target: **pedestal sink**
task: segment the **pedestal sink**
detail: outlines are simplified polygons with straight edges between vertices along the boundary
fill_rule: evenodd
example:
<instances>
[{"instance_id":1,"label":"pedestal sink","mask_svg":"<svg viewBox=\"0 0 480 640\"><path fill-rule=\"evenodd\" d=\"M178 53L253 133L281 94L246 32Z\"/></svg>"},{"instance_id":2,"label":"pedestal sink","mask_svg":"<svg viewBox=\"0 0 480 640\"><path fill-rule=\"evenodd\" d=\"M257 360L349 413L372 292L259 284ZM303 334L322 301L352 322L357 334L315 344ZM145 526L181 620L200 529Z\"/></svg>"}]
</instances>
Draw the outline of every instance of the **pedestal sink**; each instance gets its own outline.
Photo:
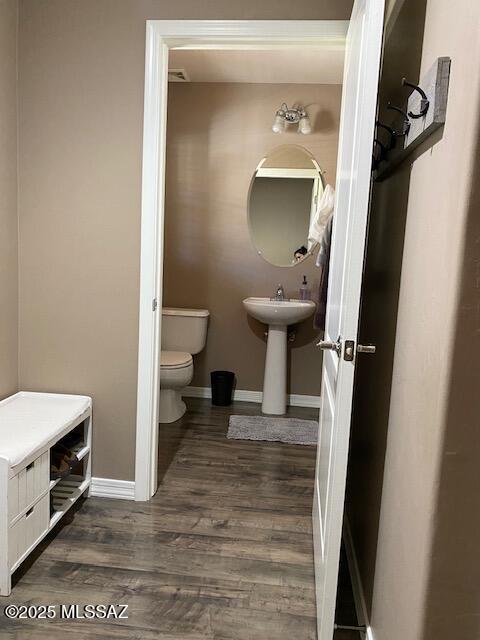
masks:
<instances>
[{"instance_id":1,"label":"pedestal sink","mask_svg":"<svg viewBox=\"0 0 480 640\"><path fill-rule=\"evenodd\" d=\"M287 399L286 384L287 352L287 329L288 325L296 324L304 320L313 314L315 310L315 303L311 301L293 300L278 300L256 297L250 297L243 300L243 305L250 316L268 325L268 336L264 378L262 412L268 414L281 415L286 412Z\"/></svg>"}]
</instances>

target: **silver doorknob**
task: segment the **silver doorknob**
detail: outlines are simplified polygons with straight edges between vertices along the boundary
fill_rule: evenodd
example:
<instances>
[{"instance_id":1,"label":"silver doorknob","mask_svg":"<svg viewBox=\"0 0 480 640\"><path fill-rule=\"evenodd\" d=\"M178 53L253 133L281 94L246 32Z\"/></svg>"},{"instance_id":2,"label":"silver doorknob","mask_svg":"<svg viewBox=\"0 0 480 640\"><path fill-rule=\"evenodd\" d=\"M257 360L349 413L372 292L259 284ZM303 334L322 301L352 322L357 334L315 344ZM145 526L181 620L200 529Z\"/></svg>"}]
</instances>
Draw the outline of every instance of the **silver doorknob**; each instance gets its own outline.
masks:
<instances>
[{"instance_id":1,"label":"silver doorknob","mask_svg":"<svg viewBox=\"0 0 480 640\"><path fill-rule=\"evenodd\" d=\"M331 350L336 351L339 356L341 352L341 341L335 341L337 342L320 340L316 345L318 347L323 350Z\"/></svg>"},{"instance_id":2,"label":"silver doorknob","mask_svg":"<svg viewBox=\"0 0 480 640\"><path fill-rule=\"evenodd\" d=\"M374 345L362 345L358 344L357 347L357 352L364 353L368 353L372 354L376 353L376 346Z\"/></svg>"}]
</instances>

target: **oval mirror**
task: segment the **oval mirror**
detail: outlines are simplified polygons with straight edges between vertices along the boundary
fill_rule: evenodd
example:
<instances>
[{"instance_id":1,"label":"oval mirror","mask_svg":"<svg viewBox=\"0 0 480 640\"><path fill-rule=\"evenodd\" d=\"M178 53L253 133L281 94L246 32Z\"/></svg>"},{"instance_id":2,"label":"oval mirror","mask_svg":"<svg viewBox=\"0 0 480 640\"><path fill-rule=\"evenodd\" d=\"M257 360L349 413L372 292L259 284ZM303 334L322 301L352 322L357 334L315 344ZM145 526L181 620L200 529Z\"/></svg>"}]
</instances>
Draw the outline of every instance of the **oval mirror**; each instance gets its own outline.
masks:
<instances>
[{"instance_id":1,"label":"oval mirror","mask_svg":"<svg viewBox=\"0 0 480 640\"><path fill-rule=\"evenodd\" d=\"M251 181L248 209L249 229L252 242L259 254L273 266L291 267L304 261L312 252L314 243L308 241L308 235L311 218L315 215L316 206L323 192L322 172L317 162L307 150L297 145L284 145L274 149L259 163Z\"/></svg>"}]
</instances>

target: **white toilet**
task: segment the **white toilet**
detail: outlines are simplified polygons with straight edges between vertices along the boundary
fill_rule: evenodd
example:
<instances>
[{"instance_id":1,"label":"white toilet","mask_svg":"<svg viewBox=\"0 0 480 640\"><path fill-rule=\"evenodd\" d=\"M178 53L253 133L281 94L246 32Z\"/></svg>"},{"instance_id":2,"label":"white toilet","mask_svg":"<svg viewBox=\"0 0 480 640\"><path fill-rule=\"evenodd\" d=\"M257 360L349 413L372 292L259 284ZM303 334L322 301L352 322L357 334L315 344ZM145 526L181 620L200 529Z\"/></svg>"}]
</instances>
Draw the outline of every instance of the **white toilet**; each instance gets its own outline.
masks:
<instances>
[{"instance_id":1,"label":"white toilet","mask_svg":"<svg viewBox=\"0 0 480 640\"><path fill-rule=\"evenodd\" d=\"M162 308L162 336L160 366L160 386L159 423L171 423L181 418L186 410L186 406L182 399L182 390L189 385L193 377L193 360L192 356L198 353L204 348L206 341L209 311L200 309Z\"/></svg>"}]
</instances>

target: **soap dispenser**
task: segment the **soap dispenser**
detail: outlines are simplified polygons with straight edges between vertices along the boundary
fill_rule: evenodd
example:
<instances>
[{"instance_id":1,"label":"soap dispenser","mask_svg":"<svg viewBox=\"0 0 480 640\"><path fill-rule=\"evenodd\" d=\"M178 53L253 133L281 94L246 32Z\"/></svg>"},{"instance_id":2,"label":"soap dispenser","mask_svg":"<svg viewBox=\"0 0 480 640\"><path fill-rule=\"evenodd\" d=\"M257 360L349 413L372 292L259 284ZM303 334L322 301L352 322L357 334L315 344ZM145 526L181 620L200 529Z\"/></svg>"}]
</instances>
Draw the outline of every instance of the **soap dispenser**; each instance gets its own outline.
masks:
<instances>
[{"instance_id":1,"label":"soap dispenser","mask_svg":"<svg viewBox=\"0 0 480 640\"><path fill-rule=\"evenodd\" d=\"M302 283L299 290L299 294L300 300L310 300L310 290L308 286L306 275L305 276L304 274Z\"/></svg>"}]
</instances>

